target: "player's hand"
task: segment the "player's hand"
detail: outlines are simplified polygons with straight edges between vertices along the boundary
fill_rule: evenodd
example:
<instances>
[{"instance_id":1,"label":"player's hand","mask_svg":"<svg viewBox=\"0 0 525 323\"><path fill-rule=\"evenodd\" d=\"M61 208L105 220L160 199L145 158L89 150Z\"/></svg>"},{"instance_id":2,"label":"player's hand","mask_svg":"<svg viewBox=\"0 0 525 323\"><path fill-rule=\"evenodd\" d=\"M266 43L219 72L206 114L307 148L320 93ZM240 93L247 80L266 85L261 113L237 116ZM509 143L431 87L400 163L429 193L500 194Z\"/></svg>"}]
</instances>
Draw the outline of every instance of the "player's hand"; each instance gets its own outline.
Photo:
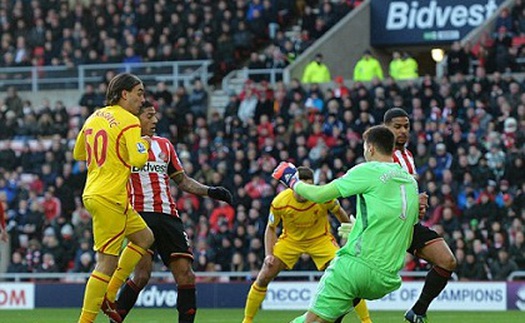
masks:
<instances>
[{"instance_id":1,"label":"player's hand","mask_svg":"<svg viewBox=\"0 0 525 323\"><path fill-rule=\"evenodd\" d=\"M350 216L350 222L346 223L341 223L337 230L338 232L339 237L340 237L343 239L347 239L353 228L355 222L355 218L352 216Z\"/></svg>"},{"instance_id":2,"label":"player's hand","mask_svg":"<svg viewBox=\"0 0 525 323\"><path fill-rule=\"evenodd\" d=\"M299 180L297 169L292 163L286 162L281 162L275 169L272 174L272 177L277 180L278 180L286 186L292 189Z\"/></svg>"},{"instance_id":3,"label":"player's hand","mask_svg":"<svg viewBox=\"0 0 525 323\"><path fill-rule=\"evenodd\" d=\"M267 255L264 260L264 264L269 267L272 267L274 264L275 257L272 255Z\"/></svg>"},{"instance_id":4,"label":"player's hand","mask_svg":"<svg viewBox=\"0 0 525 323\"><path fill-rule=\"evenodd\" d=\"M208 196L211 198L218 200L223 201L229 204L230 205L232 205L233 198L232 194L229 190L224 187L220 186L216 187L212 186L208 188Z\"/></svg>"},{"instance_id":5,"label":"player's hand","mask_svg":"<svg viewBox=\"0 0 525 323\"><path fill-rule=\"evenodd\" d=\"M428 204L429 195L425 192L423 192L419 194L419 218L421 221L425 215L427 210Z\"/></svg>"}]
</instances>

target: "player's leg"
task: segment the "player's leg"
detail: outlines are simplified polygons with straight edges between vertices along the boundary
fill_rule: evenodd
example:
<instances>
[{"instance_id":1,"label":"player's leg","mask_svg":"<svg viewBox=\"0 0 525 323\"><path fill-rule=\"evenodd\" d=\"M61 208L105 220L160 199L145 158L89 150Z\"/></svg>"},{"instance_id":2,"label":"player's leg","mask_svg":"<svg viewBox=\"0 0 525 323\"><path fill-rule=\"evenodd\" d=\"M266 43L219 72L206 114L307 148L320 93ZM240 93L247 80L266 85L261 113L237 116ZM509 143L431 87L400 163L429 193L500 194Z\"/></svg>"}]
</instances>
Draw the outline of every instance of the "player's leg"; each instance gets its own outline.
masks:
<instances>
[{"instance_id":1,"label":"player's leg","mask_svg":"<svg viewBox=\"0 0 525 323\"><path fill-rule=\"evenodd\" d=\"M336 253L339 248L334 238L330 235L327 235L320 238L309 246L307 252L311 257L319 270L323 270L329 265L330 261L334 258ZM359 318L362 323L372 323L366 302L362 299L354 308L354 309ZM345 314L337 319L334 323L340 323L343 319Z\"/></svg>"},{"instance_id":2,"label":"player's leg","mask_svg":"<svg viewBox=\"0 0 525 323\"><path fill-rule=\"evenodd\" d=\"M278 274L287 267L278 257L274 256L270 262L268 256L265 260L255 282L251 286L246 301L243 323L251 323L262 303L266 295L268 285Z\"/></svg>"},{"instance_id":3,"label":"player's leg","mask_svg":"<svg viewBox=\"0 0 525 323\"><path fill-rule=\"evenodd\" d=\"M150 278L152 268L154 252L156 249L156 240L148 251L148 253L140 259L134 270L132 278L128 279L121 289L116 302L116 306L119 313L123 319L127 316L129 312L135 304L140 292L147 284ZM165 217L164 215L152 213L141 213L140 215L150 229L151 229L155 238L159 236L158 227L164 225L158 220Z\"/></svg>"},{"instance_id":4,"label":"player's leg","mask_svg":"<svg viewBox=\"0 0 525 323\"><path fill-rule=\"evenodd\" d=\"M117 266L118 258L116 255L110 255L97 252L97 263L86 284L83 301L82 311L78 323L89 323L94 322L100 309L112 274Z\"/></svg>"},{"instance_id":5,"label":"player's leg","mask_svg":"<svg viewBox=\"0 0 525 323\"><path fill-rule=\"evenodd\" d=\"M83 302L82 311L79 320L80 323L89 322L94 322L99 311L103 305L105 295L108 285L118 263L118 256L123 239L122 233L125 227L125 219L122 215L122 210L116 210L102 199L88 198L83 200L87 210L92 214L93 222L94 250L97 250L97 263L87 282ZM113 318L121 319L118 315Z\"/></svg>"},{"instance_id":6,"label":"player's leg","mask_svg":"<svg viewBox=\"0 0 525 323\"><path fill-rule=\"evenodd\" d=\"M279 239L274 248L274 253L273 257L266 257L262 267L255 281L251 286L246 301L243 323L251 323L262 303L266 295L268 284L277 276L279 272L287 268L292 268L297 261L299 257L304 251L294 243L291 243L285 239Z\"/></svg>"},{"instance_id":7,"label":"player's leg","mask_svg":"<svg viewBox=\"0 0 525 323\"><path fill-rule=\"evenodd\" d=\"M117 309L123 320L129 313L136 301L140 292L147 284L150 278L152 269L152 254L146 254L138 263L134 270L132 278L128 279L120 291L116 303Z\"/></svg>"},{"instance_id":8,"label":"player's leg","mask_svg":"<svg viewBox=\"0 0 525 323\"><path fill-rule=\"evenodd\" d=\"M351 261L351 258L347 256L338 256L333 260L323 275L319 283L315 294L309 307L308 313L304 316L304 320L300 317L292 322L333 322L344 314L350 311L353 305L352 300L356 298L357 292L362 289L368 287L367 277L368 273L362 270L356 271L357 267L355 261ZM364 283L361 279L361 273L364 278ZM371 271L367 266L366 270Z\"/></svg>"},{"instance_id":9,"label":"player's leg","mask_svg":"<svg viewBox=\"0 0 525 323\"><path fill-rule=\"evenodd\" d=\"M154 240L153 233L139 214L129 206L127 213L126 228L124 235L128 238L129 242L122 252L119 259L118 266L108 285L106 297L110 302L114 302L116 298L116 294L142 257L147 254L147 249L153 244Z\"/></svg>"},{"instance_id":10,"label":"player's leg","mask_svg":"<svg viewBox=\"0 0 525 323\"><path fill-rule=\"evenodd\" d=\"M197 309L196 299L195 275L192 269L192 258L182 256L173 259L170 264L170 269L173 274L174 279L176 280L178 288L177 303L177 309L179 313L179 323L194 323Z\"/></svg>"},{"instance_id":11,"label":"player's leg","mask_svg":"<svg viewBox=\"0 0 525 323\"><path fill-rule=\"evenodd\" d=\"M426 313L430 304L441 292L445 288L447 283L456 267L456 260L452 252L443 239L434 231L418 223L414 227L414 232L413 241L408 251L433 264L432 268L427 275L425 281L422 291L419 298L412 308L405 314L405 319L410 322L416 322L419 318L423 323L426 319Z\"/></svg>"},{"instance_id":12,"label":"player's leg","mask_svg":"<svg viewBox=\"0 0 525 323\"><path fill-rule=\"evenodd\" d=\"M157 251L164 263L171 271L178 287L177 307L179 318L179 323L187 323L194 322L197 310L196 299L195 275L192 269L193 256L190 246L188 237L180 218L168 216L164 214L156 214L157 225L152 226L156 239L155 244ZM144 213L144 218L148 219L153 214ZM153 221L147 220L148 225Z\"/></svg>"}]
</instances>

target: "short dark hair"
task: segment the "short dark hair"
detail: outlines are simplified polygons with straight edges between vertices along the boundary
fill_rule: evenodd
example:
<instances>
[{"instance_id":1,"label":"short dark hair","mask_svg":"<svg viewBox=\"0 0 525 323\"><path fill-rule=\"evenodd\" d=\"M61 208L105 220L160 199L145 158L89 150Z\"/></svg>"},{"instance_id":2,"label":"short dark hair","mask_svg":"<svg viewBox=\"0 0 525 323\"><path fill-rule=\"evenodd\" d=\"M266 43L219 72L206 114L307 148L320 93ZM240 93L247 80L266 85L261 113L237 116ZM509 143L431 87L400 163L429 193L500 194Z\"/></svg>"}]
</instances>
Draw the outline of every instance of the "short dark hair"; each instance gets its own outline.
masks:
<instances>
[{"instance_id":1,"label":"short dark hair","mask_svg":"<svg viewBox=\"0 0 525 323\"><path fill-rule=\"evenodd\" d=\"M106 93L106 100L108 105L114 105L118 102L121 97L122 90L131 91L136 85L143 83L138 77L130 73L120 73L111 79L108 86Z\"/></svg>"},{"instance_id":2,"label":"short dark hair","mask_svg":"<svg viewBox=\"0 0 525 323\"><path fill-rule=\"evenodd\" d=\"M386 111L384 115L383 120L384 123L388 123L394 118L401 117L405 117L409 118L409 116L407 112L402 108L398 107L394 107Z\"/></svg>"},{"instance_id":3,"label":"short dark hair","mask_svg":"<svg viewBox=\"0 0 525 323\"><path fill-rule=\"evenodd\" d=\"M395 136L393 132L387 127L382 125L377 125L379 126L374 126L366 130L363 134L363 139L370 145L374 146L381 154L388 155L392 155L394 150L395 142Z\"/></svg>"},{"instance_id":4,"label":"short dark hair","mask_svg":"<svg viewBox=\"0 0 525 323\"><path fill-rule=\"evenodd\" d=\"M142 105L139 110L139 115L141 115L144 111L146 108L155 107L153 103L147 100L146 99Z\"/></svg>"},{"instance_id":5,"label":"short dark hair","mask_svg":"<svg viewBox=\"0 0 525 323\"><path fill-rule=\"evenodd\" d=\"M300 166L296 169L298 170L299 179L304 181L307 180L313 180L314 176L313 170L311 168L304 166Z\"/></svg>"}]
</instances>

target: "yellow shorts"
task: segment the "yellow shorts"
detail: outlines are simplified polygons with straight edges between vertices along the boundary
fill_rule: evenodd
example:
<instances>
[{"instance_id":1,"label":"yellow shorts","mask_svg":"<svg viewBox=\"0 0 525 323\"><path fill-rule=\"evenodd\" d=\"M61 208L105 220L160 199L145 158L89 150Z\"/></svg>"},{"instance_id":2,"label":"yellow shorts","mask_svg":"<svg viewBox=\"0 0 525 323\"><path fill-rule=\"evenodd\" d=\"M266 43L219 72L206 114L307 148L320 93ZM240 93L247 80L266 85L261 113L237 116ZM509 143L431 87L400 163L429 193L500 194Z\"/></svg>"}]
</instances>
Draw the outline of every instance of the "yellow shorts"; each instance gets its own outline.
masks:
<instances>
[{"instance_id":1,"label":"yellow shorts","mask_svg":"<svg viewBox=\"0 0 525 323\"><path fill-rule=\"evenodd\" d=\"M274 256L278 258L286 265L287 269L292 269L295 264L303 253L310 255L314 262L318 270L324 270L328 264L335 256L336 252L339 248L333 236L331 235L323 235L323 236L313 239L305 241L295 241L291 240L286 237L279 237L279 238L274 247Z\"/></svg>"},{"instance_id":2,"label":"yellow shorts","mask_svg":"<svg viewBox=\"0 0 525 323\"><path fill-rule=\"evenodd\" d=\"M118 256L120 253L124 239L128 235L148 227L140 215L134 210L129 203L126 208L116 204L116 203L103 198L93 197L88 197L83 199L84 204L87 210L92 216L93 222L94 250L106 254Z\"/></svg>"}]
</instances>

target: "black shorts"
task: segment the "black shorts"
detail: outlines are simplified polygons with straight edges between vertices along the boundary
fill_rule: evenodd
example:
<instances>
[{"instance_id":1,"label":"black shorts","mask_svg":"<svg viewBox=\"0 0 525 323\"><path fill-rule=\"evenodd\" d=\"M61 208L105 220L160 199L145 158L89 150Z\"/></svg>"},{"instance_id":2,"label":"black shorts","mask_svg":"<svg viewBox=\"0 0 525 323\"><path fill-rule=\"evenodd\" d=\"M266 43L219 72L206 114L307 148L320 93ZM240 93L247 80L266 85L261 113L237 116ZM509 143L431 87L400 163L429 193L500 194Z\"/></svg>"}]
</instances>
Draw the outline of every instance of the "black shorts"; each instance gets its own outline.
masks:
<instances>
[{"instance_id":1,"label":"black shorts","mask_svg":"<svg viewBox=\"0 0 525 323\"><path fill-rule=\"evenodd\" d=\"M190 247L188 237L184 229L181 219L167 214L151 212L140 212L140 214L153 233L155 241L150 249L159 254L164 264L168 266L172 259L178 257L186 257L193 261L193 254Z\"/></svg>"},{"instance_id":2,"label":"black shorts","mask_svg":"<svg viewBox=\"0 0 525 323\"><path fill-rule=\"evenodd\" d=\"M433 241L438 240L444 239L436 232L428 227L424 226L419 221L413 228L413 232L412 243L406 251L417 257L417 251L421 249L426 245Z\"/></svg>"}]
</instances>

